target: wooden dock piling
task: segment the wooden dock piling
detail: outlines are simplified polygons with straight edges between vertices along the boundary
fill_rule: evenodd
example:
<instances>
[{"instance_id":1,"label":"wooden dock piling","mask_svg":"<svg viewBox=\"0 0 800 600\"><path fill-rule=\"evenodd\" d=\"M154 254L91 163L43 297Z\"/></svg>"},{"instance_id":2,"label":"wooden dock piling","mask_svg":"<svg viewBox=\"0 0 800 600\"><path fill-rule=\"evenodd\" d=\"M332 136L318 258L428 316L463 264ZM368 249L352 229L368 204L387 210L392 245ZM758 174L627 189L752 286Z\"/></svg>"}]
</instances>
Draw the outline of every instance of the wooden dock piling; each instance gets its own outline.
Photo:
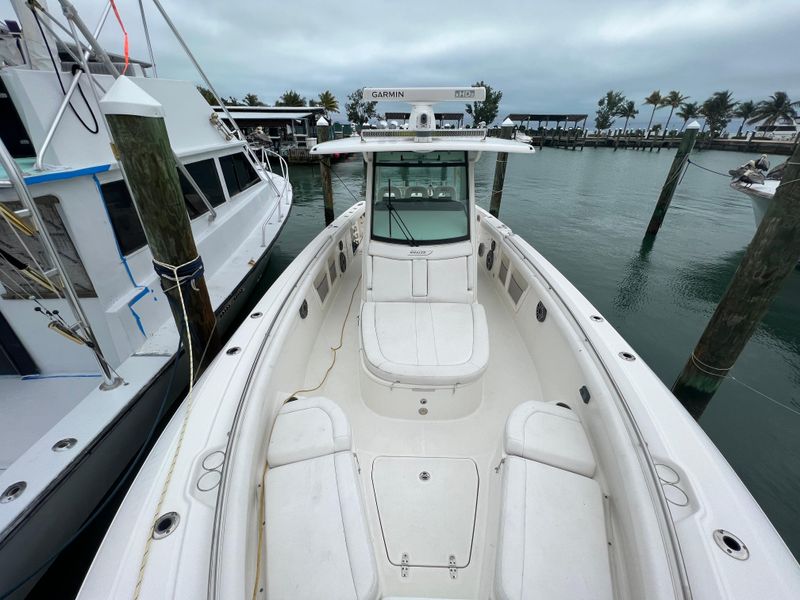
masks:
<instances>
[{"instance_id":1,"label":"wooden dock piling","mask_svg":"<svg viewBox=\"0 0 800 600\"><path fill-rule=\"evenodd\" d=\"M320 156L320 166L324 204L325 224L326 226L333 222L334 218L333 197L331 174L331 162L330 155L325 154ZM320 117L316 124L317 129L318 143L329 141L330 129L328 122L324 117Z\"/></svg>"},{"instance_id":2,"label":"wooden dock piling","mask_svg":"<svg viewBox=\"0 0 800 600\"><path fill-rule=\"evenodd\" d=\"M699 418L763 318L784 280L795 267L800 256L800 150L797 147L789 160L781 183L778 187L773 199L728 287L690 357L673 386L672 391L694 418Z\"/></svg>"},{"instance_id":3,"label":"wooden dock piling","mask_svg":"<svg viewBox=\"0 0 800 600\"><path fill-rule=\"evenodd\" d=\"M116 154L126 176L154 261L154 266L161 277L162 287L169 300L171 310L184 346L193 356L195 377L202 369L203 356L208 363L219 349L219 337L215 330L216 320L202 272L203 266L193 236L164 119L162 106L127 77L121 76L114 83L100 103L108 123Z\"/></svg>"},{"instance_id":4,"label":"wooden dock piling","mask_svg":"<svg viewBox=\"0 0 800 600\"><path fill-rule=\"evenodd\" d=\"M501 203L508 153L502 152L497 153L496 165L491 196L490 207L489 213L498 218ZM514 128L514 123L508 118L502 123L501 130L501 139L511 139Z\"/></svg>"},{"instance_id":5,"label":"wooden dock piling","mask_svg":"<svg viewBox=\"0 0 800 600\"><path fill-rule=\"evenodd\" d=\"M646 235L653 235L657 234L662 224L678 183L679 177L694 146L699 128L699 124L695 121L686 127L685 132L677 151L647 228Z\"/></svg>"}]
</instances>

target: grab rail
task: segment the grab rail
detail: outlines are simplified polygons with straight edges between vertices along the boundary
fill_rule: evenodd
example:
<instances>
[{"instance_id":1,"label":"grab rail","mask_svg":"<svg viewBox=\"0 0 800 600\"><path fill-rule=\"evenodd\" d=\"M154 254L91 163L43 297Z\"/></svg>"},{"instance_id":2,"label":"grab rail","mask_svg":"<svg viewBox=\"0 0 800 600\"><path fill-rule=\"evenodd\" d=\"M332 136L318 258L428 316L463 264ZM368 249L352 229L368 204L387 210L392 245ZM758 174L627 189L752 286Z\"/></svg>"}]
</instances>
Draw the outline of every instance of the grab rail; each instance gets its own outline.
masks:
<instances>
[{"instance_id":1,"label":"grab rail","mask_svg":"<svg viewBox=\"0 0 800 600\"><path fill-rule=\"evenodd\" d=\"M279 163L281 167L281 175L284 181L282 190L278 193L276 188L273 182L272 186L278 195L276 207L278 211L279 220L283 218L281 207L285 194L288 188L288 165L283 157L271 150L266 148L261 148L262 158L266 160L261 164L267 164L271 174L273 173L269 159L270 153L279 159ZM266 230L270 220L276 209L273 209L262 224L262 247L266 247ZM272 182L271 176L269 179Z\"/></svg>"}]
</instances>

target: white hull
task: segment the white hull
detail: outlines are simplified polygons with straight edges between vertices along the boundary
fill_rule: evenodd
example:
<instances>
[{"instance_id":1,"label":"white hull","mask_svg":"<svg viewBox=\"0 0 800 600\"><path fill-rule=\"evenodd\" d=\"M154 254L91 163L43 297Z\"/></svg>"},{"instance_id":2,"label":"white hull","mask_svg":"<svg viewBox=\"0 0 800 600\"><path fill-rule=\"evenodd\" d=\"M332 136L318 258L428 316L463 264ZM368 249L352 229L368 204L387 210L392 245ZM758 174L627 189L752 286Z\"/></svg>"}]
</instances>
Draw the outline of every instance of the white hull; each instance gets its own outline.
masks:
<instances>
[{"instance_id":1,"label":"white hull","mask_svg":"<svg viewBox=\"0 0 800 600\"><path fill-rule=\"evenodd\" d=\"M778 180L765 180L763 184L757 184L747 185L737 182L731 183L732 188L748 195L752 203L756 228L759 226L773 199L776 190L781 181Z\"/></svg>"},{"instance_id":2,"label":"white hull","mask_svg":"<svg viewBox=\"0 0 800 600\"><path fill-rule=\"evenodd\" d=\"M364 498L376 565L374 597L497 598L496 552L503 479L503 426L515 406L527 400L567 402L580 415L591 441L607 506L608 563L582 552L583 536L561 539L580 560L570 568L610 577L614 598L688 598L724 598L796 598L800 592L800 568L749 493L711 442L653 373L591 305L552 265L499 221L479 211L478 239L486 252L493 239L497 246L492 270L486 268L485 253L478 268L478 299L486 309L490 330L491 359L478 397L465 388L455 392L385 387L364 372L359 340L358 299L362 255L350 252L353 227L363 228L363 204L351 208L312 242L276 282L228 344L241 350L236 356L221 354L197 386L189 426L161 512L176 511L181 521L167 539L151 541L144 577L139 581L139 566L185 412L183 405L165 430L116 516L81 591L80 598L128 597L139 582L141 598L250 598L257 560L259 509L257 487L264 461L264 438L284 398L295 389L315 387L326 369L341 329L344 333L342 348L324 385L305 396L332 397L349 419L359 469L358 486ZM439 568L409 567L410 577L388 557L376 504L375 462L380 456L458 457L474 461L480 481L470 564L456 568L455 579ZM335 279L324 304L313 286L336 256L341 239L348 268ZM735 560L716 544L711 533L718 529L731 530L747 544L751 556L745 561ZM501 263L526 288L516 305L500 275ZM545 323L537 323L536 308L540 300L549 311ZM421 417L414 396L425 395L428 414ZM222 477L217 470L226 450L233 457ZM407 539L412 554L426 551L412 536ZM586 385L592 399L585 405L577 391ZM455 511L462 497L455 493L449 503ZM674 559L663 544L681 548ZM305 300L309 318L297 316ZM282 551L267 547L267 560ZM537 560L548 562L547 550Z\"/></svg>"}]
</instances>

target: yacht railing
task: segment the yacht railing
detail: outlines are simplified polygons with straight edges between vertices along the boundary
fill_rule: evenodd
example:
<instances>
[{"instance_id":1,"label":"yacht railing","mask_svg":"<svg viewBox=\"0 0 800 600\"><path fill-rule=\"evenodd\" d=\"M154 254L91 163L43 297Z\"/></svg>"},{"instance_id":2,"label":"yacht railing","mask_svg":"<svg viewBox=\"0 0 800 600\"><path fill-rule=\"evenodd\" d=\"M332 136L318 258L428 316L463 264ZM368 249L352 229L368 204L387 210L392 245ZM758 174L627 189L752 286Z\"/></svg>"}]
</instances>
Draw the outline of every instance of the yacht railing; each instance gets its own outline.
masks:
<instances>
[{"instance_id":1,"label":"yacht railing","mask_svg":"<svg viewBox=\"0 0 800 600\"><path fill-rule=\"evenodd\" d=\"M3 142L0 139L0 162L8 175L9 180L16 192L23 206L26 216L31 218L52 268L43 274L46 279L50 281L50 274L56 274L60 278L65 298L72 311L77 323L77 327L81 330L101 369L104 379L101 389L112 389L123 383L122 379L112 371L111 367L105 359L71 280L67 275L64 265L34 199L25 183L23 174ZM53 284L52 289L58 289Z\"/></svg>"},{"instance_id":2,"label":"yacht railing","mask_svg":"<svg viewBox=\"0 0 800 600\"><path fill-rule=\"evenodd\" d=\"M79 51L77 56L70 52L83 69L74 74L72 81L49 128L41 148L37 155L35 166L37 170L44 170L44 158L60 123L75 91L78 87L83 73L89 76L90 86L96 102L99 106L99 95L96 88L100 87L91 74L88 59L93 50L115 78L121 75L97 40L105 24L111 8L111 1L107 2L94 32L90 32L72 4L67 0L59 0L64 15L67 20L69 28L64 27L53 15L40 6L31 7L32 10L38 10L51 22L70 35ZM209 212L209 220L213 221L217 216L216 210L178 156L173 152L176 165L198 195ZM140 8L146 33L148 31L143 6L140 0ZM153 67L155 72L155 66L148 32L147 41ZM48 23L41 21L51 34L57 36ZM81 41L78 31L83 34L89 45L88 47ZM127 180L123 171L123 179Z\"/></svg>"},{"instance_id":3,"label":"yacht railing","mask_svg":"<svg viewBox=\"0 0 800 600\"><path fill-rule=\"evenodd\" d=\"M278 216L279 220L283 218L281 207L284 197L288 188L289 181L288 176L288 165L285 159L276 152L266 148L261 148L262 164L266 164L269 170L271 175L274 174L268 157L272 155L278 158L281 170L281 176L283 179L283 188L279 193L270 176L268 178L276 191L277 197L276 208L278 212ZM275 210L274 208L262 223L262 247L267 247L267 242L266 229Z\"/></svg>"},{"instance_id":4,"label":"yacht railing","mask_svg":"<svg viewBox=\"0 0 800 600\"><path fill-rule=\"evenodd\" d=\"M74 75L69 87L49 128L41 148L37 155L35 164L35 168L40 171L44 169L43 161L50 144L76 89L77 89L84 70L78 70ZM111 8L111 3L107 2L105 7L94 32L94 36L99 35L104 25ZM83 60L78 60L79 63L86 63L90 54L90 50L86 49L83 54ZM41 10L46 17L56 23L52 16L43 8L31 9L34 10ZM55 34L47 23L43 23L48 29L55 38ZM60 77L60 73L55 74ZM79 45L79 54L81 45Z\"/></svg>"}]
</instances>

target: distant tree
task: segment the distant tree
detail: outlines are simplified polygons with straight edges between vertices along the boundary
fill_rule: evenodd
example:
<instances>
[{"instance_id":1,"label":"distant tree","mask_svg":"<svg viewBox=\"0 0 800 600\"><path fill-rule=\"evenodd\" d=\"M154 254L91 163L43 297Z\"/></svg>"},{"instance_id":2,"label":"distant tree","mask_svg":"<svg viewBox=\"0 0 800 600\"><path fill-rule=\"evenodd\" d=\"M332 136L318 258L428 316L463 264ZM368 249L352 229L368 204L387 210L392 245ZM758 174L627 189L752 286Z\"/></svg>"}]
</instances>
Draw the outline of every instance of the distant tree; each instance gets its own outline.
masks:
<instances>
[{"instance_id":1,"label":"distant tree","mask_svg":"<svg viewBox=\"0 0 800 600\"><path fill-rule=\"evenodd\" d=\"M729 123L733 115L736 104L730 91L726 90L716 92L703 103L700 110L700 114L706 119L703 128L707 125L709 129L709 137L712 139L722 133Z\"/></svg>"},{"instance_id":2,"label":"distant tree","mask_svg":"<svg viewBox=\"0 0 800 600\"><path fill-rule=\"evenodd\" d=\"M631 118L635 118L638 114L638 109L636 108L635 101L629 99L620 109L617 114L620 117L624 117L625 121L623 129L623 136L627 131L628 122Z\"/></svg>"},{"instance_id":3,"label":"distant tree","mask_svg":"<svg viewBox=\"0 0 800 600\"><path fill-rule=\"evenodd\" d=\"M685 102L680 105L680 110L675 114L684 121L679 131L683 131L689 119L695 119L700 116L699 107L697 102L687 103Z\"/></svg>"},{"instance_id":4,"label":"distant tree","mask_svg":"<svg viewBox=\"0 0 800 600\"><path fill-rule=\"evenodd\" d=\"M329 89L319 94L318 98L315 102L315 104L324 108L329 121L330 121L330 113L339 113L339 104L337 99Z\"/></svg>"},{"instance_id":5,"label":"distant tree","mask_svg":"<svg viewBox=\"0 0 800 600\"><path fill-rule=\"evenodd\" d=\"M800 102L792 102L785 91L776 91L769 99L759 102L756 107L756 111L748 123L752 124L764 121L764 126L771 126L781 119L788 119L792 120L797 118L797 112L795 108L800 104Z\"/></svg>"},{"instance_id":6,"label":"distant tree","mask_svg":"<svg viewBox=\"0 0 800 600\"><path fill-rule=\"evenodd\" d=\"M204 87L199 85L196 86L198 91L209 104L213 106L217 104L216 98L210 89Z\"/></svg>"},{"instance_id":7,"label":"distant tree","mask_svg":"<svg viewBox=\"0 0 800 600\"><path fill-rule=\"evenodd\" d=\"M247 93L244 97L242 101L243 105L248 106L266 106L266 104L260 100L257 94L251 93Z\"/></svg>"},{"instance_id":8,"label":"distant tree","mask_svg":"<svg viewBox=\"0 0 800 600\"><path fill-rule=\"evenodd\" d=\"M499 104L503 94L501 90L495 90L483 81L479 81L474 84L475 87L485 87L486 91L486 97L484 101L477 101L466 105L466 113L472 117L474 125L477 126L481 122L485 122L487 126L492 124L496 117L499 111Z\"/></svg>"},{"instance_id":9,"label":"distant tree","mask_svg":"<svg viewBox=\"0 0 800 600\"><path fill-rule=\"evenodd\" d=\"M662 138L666 137L668 131L668 127L672 116L675 109L681 106L688 98L688 96L683 96L678 90L673 90L663 97L660 104L664 107L669 106L671 109L668 118L664 127L664 132Z\"/></svg>"},{"instance_id":10,"label":"distant tree","mask_svg":"<svg viewBox=\"0 0 800 600\"><path fill-rule=\"evenodd\" d=\"M349 94L345 106L345 112L349 121L360 127L363 123L367 122L372 118L376 116L376 108L377 102L373 101L369 102L364 101L363 94L363 88L359 88Z\"/></svg>"},{"instance_id":11,"label":"distant tree","mask_svg":"<svg viewBox=\"0 0 800 600\"><path fill-rule=\"evenodd\" d=\"M282 107L299 107L307 105L307 100L294 90L286 90L276 102L274 106Z\"/></svg>"},{"instance_id":12,"label":"distant tree","mask_svg":"<svg viewBox=\"0 0 800 600\"><path fill-rule=\"evenodd\" d=\"M226 106L241 106L242 102L238 99L235 97L231 96L228 98L223 98L223 101Z\"/></svg>"},{"instance_id":13,"label":"distant tree","mask_svg":"<svg viewBox=\"0 0 800 600\"><path fill-rule=\"evenodd\" d=\"M620 111L626 103L626 99L621 91L609 90L598 102L598 109L596 112L595 125L598 130L603 131L612 127L616 116L621 116Z\"/></svg>"},{"instance_id":14,"label":"distant tree","mask_svg":"<svg viewBox=\"0 0 800 600\"><path fill-rule=\"evenodd\" d=\"M740 137L742 130L748 119L751 119L755 115L757 107L755 101L750 100L739 103L733 114L734 117L743 119L738 129L736 136Z\"/></svg>"},{"instance_id":15,"label":"distant tree","mask_svg":"<svg viewBox=\"0 0 800 600\"><path fill-rule=\"evenodd\" d=\"M655 112L658 108L662 106L662 102L663 98L660 93L660 90L654 90L651 94L644 99L644 104L653 106L650 119L647 127L646 132L650 131Z\"/></svg>"}]
</instances>

